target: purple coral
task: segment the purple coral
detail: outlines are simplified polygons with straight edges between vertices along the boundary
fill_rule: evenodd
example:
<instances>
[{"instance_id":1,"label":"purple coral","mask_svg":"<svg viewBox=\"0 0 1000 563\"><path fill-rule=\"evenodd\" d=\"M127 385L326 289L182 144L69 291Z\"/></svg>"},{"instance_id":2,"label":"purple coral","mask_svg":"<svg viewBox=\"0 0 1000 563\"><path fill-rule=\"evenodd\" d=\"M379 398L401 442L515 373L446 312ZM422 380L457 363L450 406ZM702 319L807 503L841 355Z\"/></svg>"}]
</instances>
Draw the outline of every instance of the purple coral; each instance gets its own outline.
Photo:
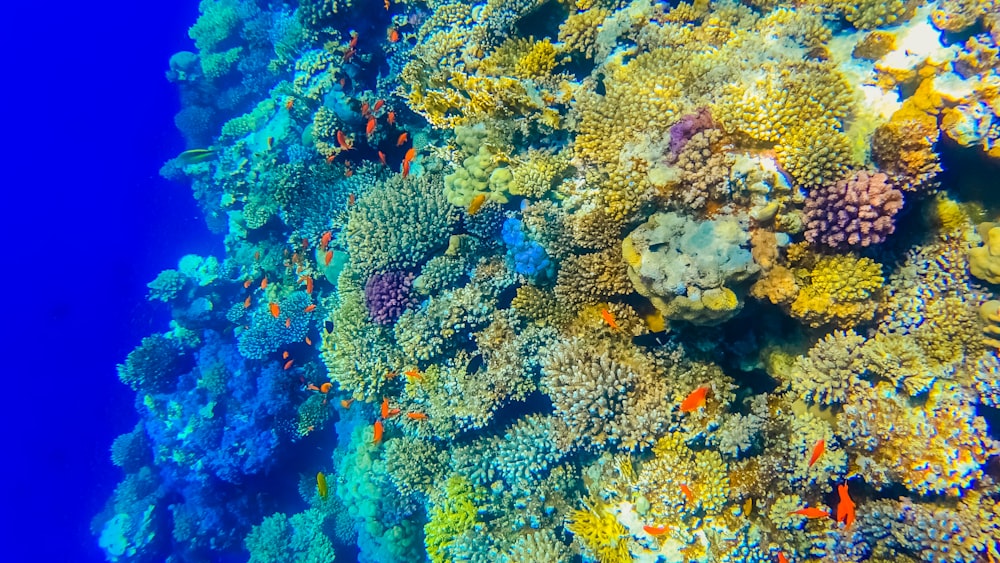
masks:
<instances>
[{"instance_id":1,"label":"purple coral","mask_svg":"<svg viewBox=\"0 0 1000 563\"><path fill-rule=\"evenodd\" d=\"M386 272L373 274L365 284L365 302L370 318L374 323L382 325L389 325L395 322L406 309L416 304L417 300L412 294L412 284L415 277L413 273L401 271L390 271Z\"/></svg>"},{"instance_id":2,"label":"purple coral","mask_svg":"<svg viewBox=\"0 0 1000 563\"><path fill-rule=\"evenodd\" d=\"M672 155L679 155L689 140L698 133L708 129L718 128L711 116L707 108L701 108L694 113L685 115L676 123L670 127L669 132L670 137L669 148Z\"/></svg>"},{"instance_id":3,"label":"purple coral","mask_svg":"<svg viewBox=\"0 0 1000 563\"><path fill-rule=\"evenodd\" d=\"M811 190L806 199L807 230L804 237L811 243L821 243L834 248L868 246L883 242L894 230L893 218L903 206L903 194L889 183L887 175L881 172L871 173L862 170L833 184L829 184Z\"/></svg>"}]
</instances>

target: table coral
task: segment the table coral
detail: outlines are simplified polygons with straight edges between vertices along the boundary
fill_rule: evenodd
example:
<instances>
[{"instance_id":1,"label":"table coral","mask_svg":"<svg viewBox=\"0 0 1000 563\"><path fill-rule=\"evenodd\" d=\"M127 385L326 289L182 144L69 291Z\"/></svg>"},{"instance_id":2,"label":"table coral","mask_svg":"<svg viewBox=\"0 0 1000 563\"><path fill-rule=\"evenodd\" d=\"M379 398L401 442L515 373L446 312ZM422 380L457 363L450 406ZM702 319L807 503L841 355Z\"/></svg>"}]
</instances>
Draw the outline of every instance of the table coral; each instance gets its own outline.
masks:
<instances>
[{"instance_id":1,"label":"table coral","mask_svg":"<svg viewBox=\"0 0 1000 563\"><path fill-rule=\"evenodd\" d=\"M749 236L745 219L729 216L703 221L697 221L680 214L670 212L657 214L635 230L623 241L623 257L628 266L628 275L637 291L650 299L666 318L690 321L699 324L716 324L732 318L742 308L742 300L733 289L739 290L738 284L753 276L758 270L749 250Z\"/></svg>"},{"instance_id":2,"label":"table coral","mask_svg":"<svg viewBox=\"0 0 1000 563\"><path fill-rule=\"evenodd\" d=\"M871 174L862 170L834 183L830 183L810 190L805 202L808 227L805 233L806 239L813 243L822 243L833 248L865 246L882 243L895 229L894 217L903 205L903 194L893 187L884 173Z\"/></svg>"}]
</instances>

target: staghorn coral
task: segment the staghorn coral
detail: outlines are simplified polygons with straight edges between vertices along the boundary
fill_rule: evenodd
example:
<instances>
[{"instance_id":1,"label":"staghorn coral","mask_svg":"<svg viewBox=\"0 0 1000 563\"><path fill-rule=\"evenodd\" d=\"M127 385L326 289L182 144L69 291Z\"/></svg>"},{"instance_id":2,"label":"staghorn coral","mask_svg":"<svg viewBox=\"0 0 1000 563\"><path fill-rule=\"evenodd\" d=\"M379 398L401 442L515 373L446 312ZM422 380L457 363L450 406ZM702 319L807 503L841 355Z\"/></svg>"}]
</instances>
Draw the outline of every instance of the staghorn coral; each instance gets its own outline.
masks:
<instances>
[{"instance_id":1,"label":"staghorn coral","mask_svg":"<svg viewBox=\"0 0 1000 563\"><path fill-rule=\"evenodd\" d=\"M345 234L347 250L351 257L352 266L362 275L367 276L379 271L410 268L419 265L430 253L445 247L455 218L439 187L440 176L428 174L419 178L403 180L398 176L394 176L366 192L348 212Z\"/></svg>"},{"instance_id":2,"label":"staghorn coral","mask_svg":"<svg viewBox=\"0 0 1000 563\"><path fill-rule=\"evenodd\" d=\"M422 268L420 274L413 281L413 287L419 294L428 295L456 287L463 278L468 264L462 256L449 256L443 255L431 258Z\"/></svg>"},{"instance_id":3,"label":"staghorn coral","mask_svg":"<svg viewBox=\"0 0 1000 563\"><path fill-rule=\"evenodd\" d=\"M550 469L562 459L562 453L556 447L554 437L553 422L551 418L540 415L530 415L521 419L506 431L496 445L496 453L493 462L499 475L503 477L508 487L516 493L530 491L532 485L545 477Z\"/></svg>"},{"instance_id":4,"label":"staghorn coral","mask_svg":"<svg viewBox=\"0 0 1000 563\"><path fill-rule=\"evenodd\" d=\"M444 469L445 453L429 440L407 436L402 436L389 441L385 445L385 470L399 493L404 496L420 495L426 497L433 489L435 477Z\"/></svg>"},{"instance_id":5,"label":"staghorn coral","mask_svg":"<svg viewBox=\"0 0 1000 563\"><path fill-rule=\"evenodd\" d=\"M854 400L844 405L843 417L838 417L838 429L857 466L866 474L866 481L879 489L898 483L919 494L939 494L958 495L983 476L983 465L988 457L999 452L998 444L985 433L986 422L975 414L974 406L961 394L955 393L952 386L945 384L934 385L922 403L910 404L906 396L895 394L890 383L882 382L870 388L859 389Z\"/></svg>"},{"instance_id":6,"label":"staghorn coral","mask_svg":"<svg viewBox=\"0 0 1000 563\"><path fill-rule=\"evenodd\" d=\"M778 161L797 183L806 187L813 187L839 178L852 162L849 142L846 136L838 130L838 123L831 119L819 119L799 125L791 129L782 136L775 148L775 152Z\"/></svg>"},{"instance_id":7,"label":"staghorn coral","mask_svg":"<svg viewBox=\"0 0 1000 563\"><path fill-rule=\"evenodd\" d=\"M800 290L789 308L791 315L802 320L812 327L830 325L840 328L849 328L859 323L871 320L875 313L880 289L884 281L881 265L868 258L853 255L811 256L807 254L801 260L793 262L797 267L793 271Z\"/></svg>"},{"instance_id":8,"label":"staghorn coral","mask_svg":"<svg viewBox=\"0 0 1000 563\"><path fill-rule=\"evenodd\" d=\"M560 24L558 33L559 47L560 52L569 54L578 53L589 59L593 59L597 53L597 42L600 29L599 25L612 13L606 8L594 6L584 10L571 12L564 22Z\"/></svg>"},{"instance_id":9,"label":"staghorn coral","mask_svg":"<svg viewBox=\"0 0 1000 563\"><path fill-rule=\"evenodd\" d=\"M460 547L458 540L460 536L473 529L477 522L476 494L471 484L460 476L451 476L443 484L432 493L427 523L424 527L425 543L427 555L432 563L441 563L454 560L454 551Z\"/></svg>"},{"instance_id":10,"label":"staghorn coral","mask_svg":"<svg viewBox=\"0 0 1000 563\"><path fill-rule=\"evenodd\" d=\"M805 202L807 222L806 239L812 243L821 243L834 248L868 246L884 242L885 238L894 232L895 226L893 218L903 205L903 194L888 182L888 177L882 173L869 174L865 171L858 171L847 178L810 190Z\"/></svg>"},{"instance_id":11,"label":"staghorn coral","mask_svg":"<svg viewBox=\"0 0 1000 563\"><path fill-rule=\"evenodd\" d=\"M671 212L656 214L626 237L622 244L623 257L628 266L628 276L639 293L649 298L664 317L702 324L716 324L732 318L742 308L742 300L733 289L740 290L738 284L753 276L759 270L747 248L749 241L745 219L731 216L720 217L712 220L696 221L686 216Z\"/></svg>"}]
</instances>

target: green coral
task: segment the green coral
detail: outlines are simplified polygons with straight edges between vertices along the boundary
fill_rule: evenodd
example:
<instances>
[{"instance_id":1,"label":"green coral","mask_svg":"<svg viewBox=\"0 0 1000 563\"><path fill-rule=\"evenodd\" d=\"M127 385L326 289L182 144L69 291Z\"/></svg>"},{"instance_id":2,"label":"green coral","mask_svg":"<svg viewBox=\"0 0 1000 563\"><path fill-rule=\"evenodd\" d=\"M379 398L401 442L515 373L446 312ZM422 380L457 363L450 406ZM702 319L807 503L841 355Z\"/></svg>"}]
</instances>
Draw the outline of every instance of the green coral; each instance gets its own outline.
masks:
<instances>
[{"instance_id":1,"label":"green coral","mask_svg":"<svg viewBox=\"0 0 1000 563\"><path fill-rule=\"evenodd\" d=\"M453 561L452 549L457 538L470 531L476 526L478 514L476 503L477 496L470 482L465 477L451 476L432 497L427 523L424 527L426 552L432 563L444 563Z\"/></svg>"}]
</instances>

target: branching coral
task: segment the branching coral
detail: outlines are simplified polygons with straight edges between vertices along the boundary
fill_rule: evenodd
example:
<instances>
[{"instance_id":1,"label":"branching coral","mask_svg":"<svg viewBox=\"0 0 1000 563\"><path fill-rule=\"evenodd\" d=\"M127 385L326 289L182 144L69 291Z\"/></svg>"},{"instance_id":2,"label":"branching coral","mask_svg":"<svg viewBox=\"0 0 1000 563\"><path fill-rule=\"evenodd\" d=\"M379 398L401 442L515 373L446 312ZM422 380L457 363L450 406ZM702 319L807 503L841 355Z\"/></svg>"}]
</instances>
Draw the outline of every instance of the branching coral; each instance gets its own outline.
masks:
<instances>
[{"instance_id":1,"label":"branching coral","mask_svg":"<svg viewBox=\"0 0 1000 563\"><path fill-rule=\"evenodd\" d=\"M621 252L617 247L595 253L573 255L564 260L560 267L555 288L555 295L567 303L579 304L600 302L632 293L633 288L626 271L626 266L621 257Z\"/></svg>"},{"instance_id":2,"label":"branching coral","mask_svg":"<svg viewBox=\"0 0 1000 563\"><path fill-rule=\"evenodd\" d=\"M143 339L140 345L129 353L124 364L119 364L117 368L119 379L134 390L140 390L146 393L154 393L172 389L180 375L190 363L186 358L184 349L174 340L160 334L155 334Z\"/></svg>"},{"instance_id":3,"label":"branching coral","mask_svg":"<svg viewBox=\"0 0 1000 563\"><path fill-rule=\"evenodd\" d=\"M582 509L576 510L570 513L565 526L580 541L599 563L626 563L632 560L628 545L628 535L626 530L617 520L606 505L593 499Z\"/></svg>"},{"instance_id":4,"label":"branching coral","mask_svg":"<svg viewBox=\"0 0 1000 563\"><path fill-rule=\"evenodd\" d=\"M805 254L802 260L793 263L799 266L794 271L796 282L800 289L790 308L791 315L801 319L812 327L830 325L842 328L848 328L858 323L870 320L875 314L878 296L884 280L881 265L868 258L852 255L812 256Z\"/></svg>"},{"instance_id":5,"label":"branching coral","mask_svg":"<svg viewBox=\"0 0 1000 563\"><path fill-rule=\"evenodd\" d=\"M650 504L649 512L658 521L671 521L686 515L719 513L726 506L729 489L728 467L718 452L713 450L695 451L686 445L681 434L671 433L657 441L653 449L655 457L642 465L637 477L636 489ZM689 496L681 485L691 492Z\"/></svg>"},{"instance_id":6,"label":"branching coral","mask_svg":"<svg viewBox=\"0 0 1000 563\"><path fill-rule=\"evenodd\" d=\"M473 529L477 520L476 495L469 481L457 476L452 476L432 495L427 524L424 528L426 551L432 563L442 563L453 560L454 556L452 550L458 537Z\"/></svg>"},{"instance_id":7,"label":"branching coral","mask_svg":"<svg viewBox=\"0 0 1000 563\"><path fill-rule=\"evenodd\" d=\"M792 366L790 381L793 391L806 401L825 405L845 402L857 392L866 368L865 358L861 351L861 347L865 339L852 331L830 333L810 349L807 356L800 356Z\"/></svg>"},{"instance_id":8,"label":"branching coral","mask_svg":"<svg viewBox=\"0 0 1000 563\"><path fill-rule=\"evenodd\" d=\"M865 247L883 242L895 229L893 218L903 205L903 194L893 187L885 174L859 171L846 178L811 190L805 201L808 222L804 237L811 242L824 244L831 247Z\"/></svg>"}]
</instances>

